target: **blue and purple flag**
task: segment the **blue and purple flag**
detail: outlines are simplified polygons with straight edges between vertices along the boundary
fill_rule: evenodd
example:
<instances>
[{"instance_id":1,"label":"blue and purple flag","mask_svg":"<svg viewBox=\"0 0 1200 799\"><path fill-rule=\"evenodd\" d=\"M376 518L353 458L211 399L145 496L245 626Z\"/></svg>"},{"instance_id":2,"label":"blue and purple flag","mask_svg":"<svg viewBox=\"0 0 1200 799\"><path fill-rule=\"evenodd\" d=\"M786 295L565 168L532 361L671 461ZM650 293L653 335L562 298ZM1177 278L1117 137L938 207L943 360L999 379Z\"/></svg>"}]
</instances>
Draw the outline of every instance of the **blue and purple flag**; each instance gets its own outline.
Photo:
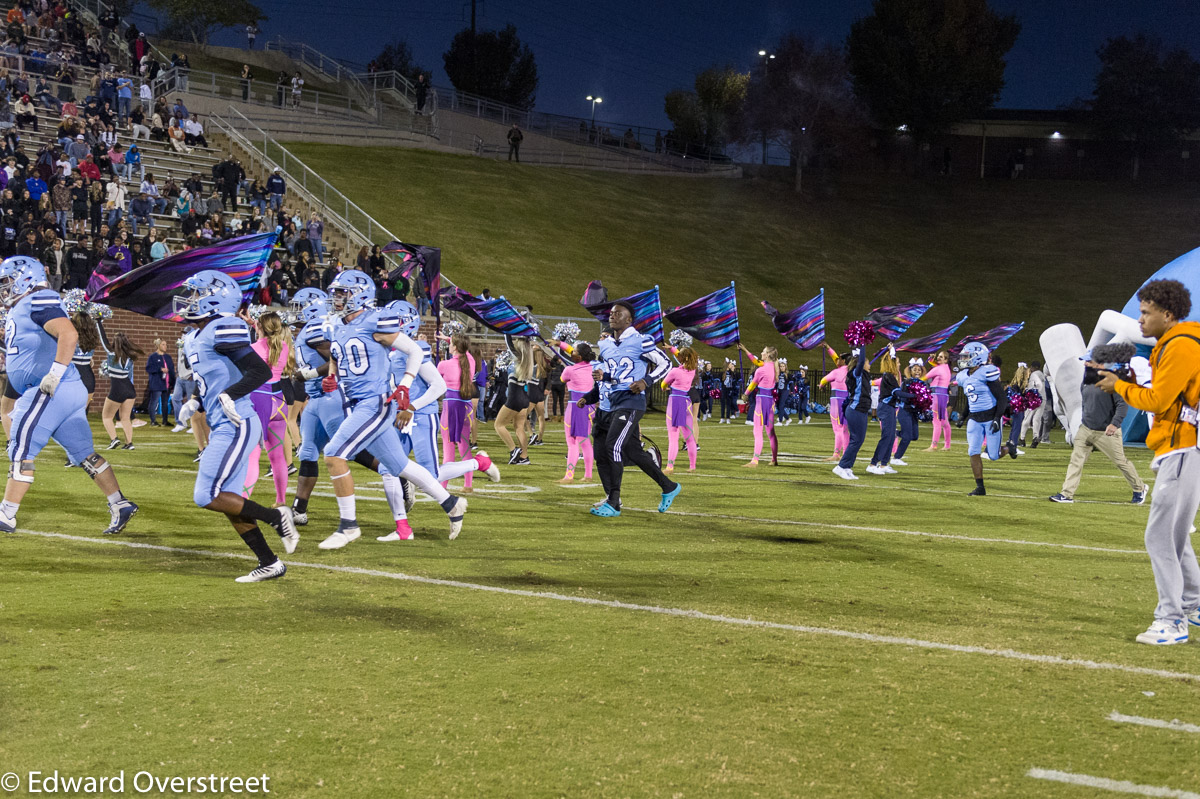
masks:
<instances>
[{"instance_id":1,"label":"blue and purple flag","mask_svg":"<svg viewBox=\"0 0 1200 799\"><path fill-rule=\"evenodd\" d=\"M633 326L642 334L652 336L656 343L662 344L664 340L663 316L659 293L659 288L656 284L653 288L621 299L634 307ZM607 325L610 308L617 300L589 303L603 287L596 281L592 281L580 302L586 310L603 323Z\"/></svg>"},{"instance_id":2,"label":"blue and purple flag","mask_svg":"<svg viewBox=\"0 0 1200 799\"><path fill-rule=\"evenodd\" d=\"M666 313L665 318L677 327L685 331L697 341L716 348L727 348L740 342L739 325L734 283L726 287Z\"/></svg>"},{"instance_id":3,"label":"blue and purple flag","mask_svg":"<svg viewBox=\"0 0 1200 799\"><path fill-rule=\"evenodd\" d=\"M817 347L825 339L824 291L823 287L817 296L788 313L781 313L766 301L762 301L762 305L767 314L771 317L776 330L800 349L807 350Z\"/></svg>"},{"instance_id":4,"label":"blue and purple flag","mask_svg":"<svg viewBox=\"0 0 1200 799\"><path fill-rule=\"evenodd\" d=\"M925 313L931 308L933 304L900 304L875 308L864 319L873 323L876 334L890 341L895 341Z\"/></svg>"},{"instance_id":5,"label":"blue and purple flag","mask_svg":"<svg viewBox=\"0 0 1200 799\"><path fill-rule=\"evenodd\" d=\"M520 337L538 336L537 326L529 317L519 311L507 300L502 296L488 299L477 297L459 288L451 286L443 290L439 296L444 308L463 313L475 319L490 329L500 333Z\"/></svg>"},{"instance_id":6,"label":"blue and purple flag","mask_svg":"<svg viewBox=\"0 0 1200 799\"><path fill-rule=\"evenodd\" d=\"M223 272L236 280L242 288L244 302L254 301L263 271L276 239L276 232L269 232L230 239L215 245L188 250L164 258L107 280L98 271L89 284L87 295L89 301L168 321L183 321L173 311L173 298L179 294L185 280L200 271L211 269Z\"/></svg>"},{"instance_id":7,"label":"blue and purple flag","mask_svg":"<svg viewBox=\"0 0 1200 799\"><path fill-rule=\"evenodd\" d=\"M385 254L396 254L401 260L401 265L389 273L389 280L395 282L401 276L412 283L432 305L441 292L440 248L409 244L397 241L393 241L383 246L381 252ZM419 270L420 281L413 280L413 274Z\"/></svg>"},{"instance_id":8,"label":"blue and purple flag","mask_svg":"<svg viewBox=\"0 0 1200 799\"><path fill-rule=\"evenodd\" d=\"M1006 324L998 326L982 333L965 337L953 346L950 352L955 353L960 352L967 343L976 342L983 343L989 350L994 349L1022 330L1025 322L1010 324Z\"/></svg>"},{"instance_id":9,"label":"blue and purple flag","mask_svg":"<svg viewBox=\"0 0 1200 799\"><path fill-rule=\"evenodd\" d=\"M965 321L968 317L964 316L960 321L936 333L920 338L910 339L894 344L896 351L905 351L926 354L935 352L944 347L950 338Z\"/></svg>"}]
</instances>

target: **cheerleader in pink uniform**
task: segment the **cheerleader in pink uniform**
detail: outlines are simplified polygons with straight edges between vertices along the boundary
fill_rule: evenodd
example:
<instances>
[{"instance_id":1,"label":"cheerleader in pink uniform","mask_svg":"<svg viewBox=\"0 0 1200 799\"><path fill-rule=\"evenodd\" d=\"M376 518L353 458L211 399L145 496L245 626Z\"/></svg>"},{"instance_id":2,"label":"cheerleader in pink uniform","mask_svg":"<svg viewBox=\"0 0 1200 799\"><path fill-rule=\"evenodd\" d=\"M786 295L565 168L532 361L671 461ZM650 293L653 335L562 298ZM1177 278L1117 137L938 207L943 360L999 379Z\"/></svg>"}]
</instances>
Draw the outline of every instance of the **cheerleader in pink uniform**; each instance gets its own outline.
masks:
<instances>
[{"instance_id":1,"label":"cheerleader in pink uniform","mask_svg":"<svg viewBox=\"0 0 1200 799\"><path fill-rule=\"evenodd\" d=\"M574 481L575 469L582 452L584 462L584 480L591 480L594 461L591 432L596 405L577 406L578 401L591 392L595 385L592 362L595 356L588 342L577 342L573 347L563 342L558 342L558 347L571 356L572 360L563 370L562 377L569 399L565 406L564 417L565 435L568 449L566 474L558 482L564 484Z\"/></svg>"},{"instance_id":2,"label":"cheerleader in pink uniform","mask_svg":"<svg viewBox=\"0 0 1200 799\"><path fill-rule=\"evenodd\" d=\"M923 378L930 386L934 402L933 406L932 443L925 451L936 451L939 435L944 437L943 450L949 450L951 442L951 429L948 413L949 387L952 377L949 361L949 354L945 351L940 351L934 359L935 365Z\"/></svg>"},{"instance_id":3,"label":"cheerleader in pink uniform","mask_svg":"<svg viewBox=\"0 0 1200 799\"><path fill-rule=\"evenodd\" d=\"M829 385L832 389L829 409L835 440L835 454L824 460L827 462L836 462L840 460L849 441L849 435L845 420L842 415L842 406L848 395L846 383L848 367L844 358L840 357L831 347L825 345L835 363L835 368L824 376L820 382L820 386Z\"/></svg>"},{"instance_id":4,"label":"cheerleader in pink uniform","mask_svg":"<svg viewBox=\"0 0 1200 799\"><path fill-rule=\"evenodd\" d=\"M758 459L763 447L763 433L765 428L769 436L771 453L771 465L778 466L778 442L774 427L774 416L775 398L773 393L778 379L777 361L778 355L776 348L768 346L763 349L761 359L750 356L752 361L757 367L752 380L741 398L748 403L749 394L757 387L758 391L753 412L755 449L753 457L746 467L758 467Z\"/></svg>"},{"instance_id":5,"label":"cheerleader in pink uniform","mask_svg":"<svg viewBox=\"0 0 1200 799\"><path fill-rule=\"evenodd\" d=\"M290 373L296 369L290 334L277 312L266 312L254 324L258 337L251 347L271 368L271 380L251 393L252 406L260 419L263 439L251 454L245 493L248 498L259 476L261 448L265 444L276 493L276 506L283 506L286 502L290 454L287 429L287 394L291 392Z\"/></svg>"},{"instance_id":6,"label":"cheerleader in pink uniform","mask_svg":"<svg viewBox=\"0 0 1200 799\"><path fill-rule=\"evenodd\" d=\"M664 473L674 472L674 462L679 450L680 434L684 436L688 454L690 471L696 469L697 447L694 431L695 418L692 411L692 403L689 393L695 381L698 358L694 350L689 347L685 347L674 352L680 364L671 369L661 384L663 389L670 391L667 406L668 452L667 461L663 469Z\"/></svg>"},{"instance_id":7,"label":"cheerleader in pink uniform","mask_svg":"<svg viewBox=\"0 0 1200 799\"><path fill-rule=\"evenodd\" d=\"M449 339L453 357L441 360L437 365L437 370L447 385L441 412L441 431L443 463L447 464L471 457L470 448L472 401L477 397L474 379L477 364L470 352L470 340L466 335L456 334ZM464 474L464 492L472 491L472 471ZM446 488L449 481L445 481L441 484Z\"/></svg>"}]
</instances>

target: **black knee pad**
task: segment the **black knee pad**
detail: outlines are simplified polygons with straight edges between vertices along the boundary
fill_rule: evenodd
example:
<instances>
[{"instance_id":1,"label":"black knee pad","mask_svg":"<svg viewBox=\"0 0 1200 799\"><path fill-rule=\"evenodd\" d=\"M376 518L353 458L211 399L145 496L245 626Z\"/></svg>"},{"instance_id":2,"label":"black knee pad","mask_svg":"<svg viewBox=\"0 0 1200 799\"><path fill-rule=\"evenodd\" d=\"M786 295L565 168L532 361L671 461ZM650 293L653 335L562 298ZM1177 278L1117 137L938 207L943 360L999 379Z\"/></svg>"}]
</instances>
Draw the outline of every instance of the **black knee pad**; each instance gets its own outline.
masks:
<instances>
[{"instance_id":1,"label":"black knee pad","mask_svg":"<svg viewBox=\"0 0 1200 799\"><path fill-rule=\"evenodd\" d=\"M354 461L365 468L372 470L377 470L378 463L376 458L367 451L363 450L359 454L355 456Z\"/></svg>"},{"instance_id":2,"label":"black knee pad","mask_svg":"<svg viewBox=\"0 0 1200 799\"><path fill-rule=\"evenodd\" d=\"M317 461L304 461L302 460L299 465L298 474L301 477L310 477L314 478L318 477L319 471Z\"/></svg>"}]
</instances>

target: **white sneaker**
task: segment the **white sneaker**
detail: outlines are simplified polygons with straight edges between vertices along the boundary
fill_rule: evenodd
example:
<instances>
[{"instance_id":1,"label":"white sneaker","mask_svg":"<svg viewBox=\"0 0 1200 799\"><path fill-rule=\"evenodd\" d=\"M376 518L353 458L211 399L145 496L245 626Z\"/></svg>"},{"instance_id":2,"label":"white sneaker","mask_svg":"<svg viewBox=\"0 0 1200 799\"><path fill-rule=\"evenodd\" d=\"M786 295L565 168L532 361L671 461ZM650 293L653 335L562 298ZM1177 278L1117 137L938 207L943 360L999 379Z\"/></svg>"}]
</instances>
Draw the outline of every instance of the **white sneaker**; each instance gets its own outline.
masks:
<instances>
[{"instance_id":1,"label":"white sneaker","mask_svg":"<svg viewBox=\"0 0 1200 799\"><path fill-rule=\"evenodd\" d=\"M790 426L792 423L792 419L788 418L785 423L784 426Z\"/></svg>"},{"instance_id":2,"label":"white sneaker","mask_svg":"<svg viewBox=\"0 0 1200 799\"><path fill-rule=\"evenodd\" d=\"M178 423L172 428L171 432L176 433L185 431L185 425L181 424L182 423Z\"/></svg>"},{"instance_id":3,"label":"white sneaker","mask_svg":"<svg viewBox=\"0 0 1200 799\"><path fill-rule=\"evenodd\" d=\"M845 480L855 480L860 479L855 475L854 475L851 469L847 469L839 466L837 466L832 470L835 475Z\"/></svg>"},{"instance_id":4,"label":"white sneaker","mask_svg":"<svg viewBox=\"0 0 1200 799\"><path fill-rule=\"evenodd\" d=\"M804 424L808 424L811 423L811 417L806 417L804 421Z\"/></svg>"},{"instance_id":5,"label":"white sneaker","mask_svg":"<svg viewBox=\"0 0 1200 799\"><path fill-rule=\"evenodd\" d=\"M449 539L454 540L461 532L464 516L467 509L467 503L466 499L459 497L452 509L447 513L450 520L450 526Z\"/></svg>"},{"instance_id":6,"label":"white sneaker","mask_svg":"<svg viewBox=\"0 0 1200 799\"><path fill-rule=\"evenodd\" d=\"M1190 626L1200 626L1200 609L1196 609L1186 613L1186 620Z\"/></svg>"},{"instance_id":7,"label":"white sneaker","mask_svg":"<svg viewBox=\"0 0 1200 799\"><path fill-rule=\"evenodd\" d=\"M881 474L898 474L898 471L889 465L884 465L886 466L881 467Z\"/></svg>"},{"instance_id":8,"label":"white sneaker","mask_svg":"<svg viewBox=\"0 0 1200 799\"><path fill-rule=\"evenodd\" d=\"M278 509L281 515L281 523L277 526L272 525L281 538L286 553L290 554L294 553L298 545L300 539L294 518L292 509L287 506L280 506Z\"/></svg>"},{"instance_id":9,"label":"white sneaker","mask_svg":"<svg viewBox=\"0 0 1200 799\"><path fill-rule=\"evenodd\" d=\"M286 565L281 561L277 559L275 562L266 566L260 566L248 574L237 578L235 581L241 583L248 583L259 582L282 577L286 572Z\"/></svg>"},{"instance_id":10,"label":"white sneaker","mask_svg":"<svg viewBox=\"0 0 1200 799\"><path fill-rule=\"evenodd\" d=\"M755 424L752 420L747 419L744 423L745 425L752 426Z\"/></svg>"},{"instance_id":11,"label":"white sneaker","mask_svg":"<svg viewBox=\"0 0 1200 799\"><path fill-rule=\"evenodd\" d=\"M908 465L904 460L896 458L892 458L890 461L890 465L906 466Z\"/></svg>"},{"instance_id":12,"label":"white sneaker","mask_svg":"<svg viewBox=\"0 0 1200 799\"><path fill-rule=\"evenodd\" d=\"M1189 638L1187 621L1182 620L1155 620L1146 631L1138 635L1135 640L1140 643L1155 645L1169 645L1187 643Z\"/></svg>"},{"instance_id":13,"label":"white sneaker","mask_svg":"<svg viewBox=\"0 0 1200 799\"><path fill-rule=\"evenodd\" d=\"M867 473L877 475L884 475L885 473L882 468L876 465L872 464L866 467Z\"/></svg>"},{"instance_id":14,"label":"white sneaker","mask_svg":"<svg viewBox=\"0 0 1200 799\"><path fill-rule=\"evenodd\" d=\"M1017 447L1016 452L1018 456L1021 456L1025 454L1025 451Z\"/></svg>"},{"instance_id":15,"label":"white sneaker","mask_svg":"<svg viewBox=\"0 0 1200 799\"><path fill-rule=\"evenodd\" d=\"M339 549L358 539L361 535L361 529L356 527L343 530L339 530L320 543L318 547L325 550Z\"/></svg>"}]
</instances>

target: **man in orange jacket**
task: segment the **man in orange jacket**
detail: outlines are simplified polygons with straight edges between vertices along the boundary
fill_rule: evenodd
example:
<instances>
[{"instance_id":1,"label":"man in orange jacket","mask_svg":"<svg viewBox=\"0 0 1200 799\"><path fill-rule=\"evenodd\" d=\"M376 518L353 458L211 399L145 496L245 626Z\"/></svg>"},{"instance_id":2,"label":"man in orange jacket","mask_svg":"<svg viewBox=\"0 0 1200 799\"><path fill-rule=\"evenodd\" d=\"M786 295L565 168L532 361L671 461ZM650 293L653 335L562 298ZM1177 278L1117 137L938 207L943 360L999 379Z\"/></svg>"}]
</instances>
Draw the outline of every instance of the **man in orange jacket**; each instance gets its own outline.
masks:
<instances>
[{"instance_id":1,"label":"man in orange jacket","mask_svg":"<svg viewBox=\"0 0 1200 799\"><path fill-rule=\"evenodd\" d=\"M1190 291L1181 283L1170 279L1147 282L1139 291L1141 334L1158 340L1149 358L1152 369L1151 385L1143 387L1102 371L1101 389L1119 394L1129 405L1155 415L1145 443L1155 454L1150 468L1157 473L1145 538L1159 597L1153 624L1135 639L1141 643L1164 645L1188 642L1189 626L1200 627L1200 567L1190 541L1190 530L1200 505L1200 451L1197 447L1197 410L1200 405L1200 323L1183 321L1191 311Z\"/></svg>"}]
</instances>

